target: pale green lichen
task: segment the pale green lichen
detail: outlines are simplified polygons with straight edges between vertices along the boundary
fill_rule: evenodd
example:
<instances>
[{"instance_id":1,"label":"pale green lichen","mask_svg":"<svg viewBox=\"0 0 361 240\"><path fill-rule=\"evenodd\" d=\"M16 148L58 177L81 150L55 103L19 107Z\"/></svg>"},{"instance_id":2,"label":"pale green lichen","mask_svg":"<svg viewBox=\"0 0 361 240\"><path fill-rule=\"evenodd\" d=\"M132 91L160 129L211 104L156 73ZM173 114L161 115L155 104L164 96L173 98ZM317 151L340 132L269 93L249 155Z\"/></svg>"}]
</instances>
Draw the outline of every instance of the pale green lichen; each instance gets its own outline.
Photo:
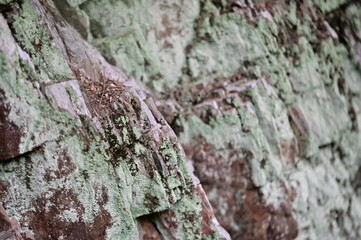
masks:
<instances>
[{"instance_id":1,"label":"pale green lichen","mask_svg":"<svg viewBox=\"0 0 361 240\"><path fill-rule=\"evenodd\" d=\"M71 85L67 85L66 84L65 89L69 96L72 102L77 102L79 101L79 97L75 92Z\"/></svg>"},{"instance_id":2,"label":"pale green lichen","mask_svg":"<svg viewBox=\"0 0 361 240\"><path fill-rule=\"evenodd\" d=\"M126 127L123 127L122 130L122 139L124 143L129 144L130 144L129 132L128 131Z\"/></svg>"},{"instance_id":3,"label":"pale green lichen","mask_svg":"<svg viewBox=\"0 0 361 240\"><path fill-rule=\"evenodd\" d=\"M237 14L228 14L212 18L212 24L210 23L211 19L207 18L203 19L201 25L198 29L201 38L203 36L208 36L209 39L195 42L192 43L192 50L188 58L188 65L191 75L194 79L203 81L210 78L220 76L229 77L246 61L252 61L264 55L264 47L257 34L251 26L247 24L243 18Z\"/></svg>"},{"instance_id":4,"label":"pale green lichen","mask_svg":"<svg viewBox=\"0 0 361 240\"><path fill-rule=\"evenodd\" d=\"M68 4L73 7L75 7L87 1L88 0L67 0Z\"/></svg>"},{"instance_id":5,"label":"pale green lichen","mask_svg":"<svg viewBox=\"0 0 361 240\"><path fill-rule=\"evenodd\" d=\"M340 5L345 4L347 4L348 1L346 0L326 0L328 1L320 0L316 0L314 1L308 1L307 4L309 4L311 8L315 8L318 7L321 11L326 13L336 9L340 7Z\"/></svg>"},{"instance_id":6,"label":"pale green lichen","mask_svg":"<svg viewBox=\"0 0 361 240\"><path fill-rule=\"evenodd\" d=\"M164 157L167 164L168 164L171 166L176 166L178 163L178 155L174 148L170 147L170 143L168 139L164 138L163 139L163 143L159 148L159 149L161 153Z\"/></svg>"},{"instance_id":7,"label":"pale green lichen","mask_svg":"<svg viewBox=\"0 0 361 240\"><path fill-rule=\"evenodd\" d=\"M294 216L299 224L299 239L314 238L338 239L344 237L345 231L356 240L360 235L360 199L354 193L350 183L359 165L361 136L353 131L349 111L351 104L355 110L356 121L361 127L360 71L347 55L346 48L331 39L320 41L312 24L314 20L306 12L298 14L296 4L291 2L285 15L274 14L273 21L258 19L256 25L251 25L245 18L234 13L223 13L209 1L203 1L204 5L199 17L199 1L190 1L181 6L178 1L169 1L179 5L173 8L167 5L161 10L160 3L153 1L99 1L67 0L71 6L80 6L88 15L95 43L108 59L137 79L152 85L158 93L179 83L179 89L192 86L192 81L206 83L220 77L229 77L236 73L247 70L255 74L259 81L255 87L239 94L247 96L244 102L231 97L225 100L235 111L219 116L213 116L207 124L197 116L179 117L183 131L179 135L183 144L197 145L200 137L218 152L224 161L234 162L227 145L253 153L250 162L252 180L266 199L266 204L272 204L277 209L284 195L282 182L289 189L293 188L297 194L292 204ZM59 184L76 189L80 201L85 207L84 219L90 223L101 207L93 202L95 194L93 186L107 186L110 201L105 207L115 220L113 225L107 231L109 239L134 239L138 237L133 217L167 209L175 201L174 210L182 226L176 233L176 239L201 239L199 215L201 209L199 199L184 194L178 187L190 182L182 155L169 139L163 139L163 144L159 149L167 164L177 168L184 175L180 178L171 172L164 183L158 174L152 180L136 171L137 163L129 156L114 170L109 169L107 154L99 142L86 143L76 137L66 136L60 143L61 148L51 139L44 145L45 153L32 153L30 160L19 159L20 167L12 163L2 166L1 179L10 180L14 187L9 191L19 200L14 202L7 199L6 204L26 209L37 194L45 192L51 197L47 190ZM36 64L51 77L58 78L67 76L65 68L53 69L54 63L63 62L49 45L50 40L40 26L34 13L26 3L20 9L21 14L13 24L18 41ZM14 98L11 104L22 109L28 107L24 102L28 101L35 108L21 114L34 114L41 110L48 114L61 117L61 128L70 123L66 114L55 112L35 97L30 88L25 87L25 78L18 78L5 61L18 62L0 53L0 78L12 80L1 84L9 97L20 93L22 98ZM280 142L297 139L288 115L289 107L298 106L309 130L305 137L305 155L300 156L295 153L295 162L290 164L281 161L279 150ZM77 170L70 174L69 179L62 178L47 184L39 178L46 170L57 171L56 156L60 155L60 150L65 150L76 165ZM307 1L312 14L332 11L346 1ZM137 128L125 129L130 120L121 115L116 122L122 126L122 136L125 144L131 144L131 133L139 140L141 134ZM290 27L298 36L290 42L280 44L281 33ZM345 78L345 92L352 91L351 101L338 86L341 77ZM29 181L10 174L9 170L25 175L30 172L34 175ZM356 16L360 7L350 7L346 9L350 16ZM141 144L134 144L135 155L141 154L145 149ZM39 124L49 120L37 119L32 132L39 131ZM157 38L168 30L172 33L161 41ZM337 211L350 213L339 221ZM185 48L189 43L192 47L186 60ZM172 17L178 13L181 19L179 25ZM20 119L14 115L12 120L22 127ZM360 21L353 17L353 25L360 27ZM29 164L40 167L29 170L24 167ZM65 213L64 218L72 221L73 215ZM42 45L40 52L36 51L34 45ZM161 199L161 203L156 203L152 198ZM84 170L89 176L88 180L83 176ZM49 124L57 123L55 116ZM209 194L210 199L220 196ZM267 160L262 168L260 162ZM16 217L21 214L11 211ZM32 191L27 191L25 186L30 187Z\"/></svg>"},{"instance_id":8,"label":"pale green lichen","mask_svg":"<svg viewBox=\"0 0 361 240\"><path fill-rule=\"evenodd\" d=\"M22 73L9 65L10 63L20 69L19 60L17 55L7 57L0 53L0 66L2 66L3 70L0 75L2 81L0 81L0 87L5 93L4 104L11 106L8 116L9 121L13 122L21 131L23 134L19 148L19 152L24 153L31 150L35 147L40 145L45 142L53 140L59 137L60 130L57 126L69 121L69 115L64 113L55 111L43 100L41 100L32 87L30 82L26 80L26 76ZM5 31L0 36L0 37L4 37L10 33ZM73 127L69 125L69 126L63 128L66 129ZM10 42L7 43L13 45L16 43ZM20 74L16 75L18 71Z\"/></svg>"},{"instance_id":9,"label":"pale green lichen","mask_svg":"<svg viewBox=\"0 0 361 240\"><path fill-rule=\"evenodd\" d=\"M6 5L4 4L9 4L12 0L0 0L0 4Z\"/></svg>"},{"instance_id":10,"label":"pale green lichen","mask_svg":"<svg viewBox=\"0 0 361 240\"><path fill-rule=\"evenodd\" d=\"M187 1L172 0L167 2L149 1L129 1L89 1L81 5L81 8L89 15L92 33L95 38L94 43L103 53L108 59L132 76L141 81L147 83L154 80L154 84L161 90L166 86L174 86L182 74L182 68L186 60L186 55L184 51L187 45L191 40L193 33L193 22L198 15L199 11L199 2L195 0ZM99 5L107 14L105 15L98 11Z\"/></svg>"},{"instance_id":11,"label":"pale green lichen","mask_svg":"<svg viewBox=\"0 0 361 240\"><path fill-rule=\"evenodd\" d=\"M7 56L0 52L0 79L0 87L5 93L4 103L11 106L8 118L25 133L18 151L27 154L0 166L0 178L4 183L10 180L13 188L9 189L8 195L1 200L11 214L21 220L23 214L29 211L35 211L36 201L40 200L45 202L45 212L57 207L51 199L54 197L54 192L63 189L65 195L69 191L73 193L80 205L76 207L84 209L84 213L80 215L79 208L75 214L73 207L54 217L66 222L83 221L90 224L103 207L112 216L112 224L107 228L108 238L133 239L139 235L131 211L131 199L124 198L119 189L123 175L118 179L108 164L108 156L104 148L104 144L97 135L90 142L73 135L76 128L80 127L79 123L73 119L66 113L55 109L43 98L39 98L31 83L26 80L26 72L21 72L22 68L19 64L17 55ZM108 202L97 202L101 197L103 193L108 196ZM32 149L41 144L41 151L32 151ZM132 192L129 187L125 192ZM3 37L4 32L0 33L0 38ZM90 129L89 134L96 133Z\"/></svg>"},{"instance_id":12,"label":"pale green lichen","mask_svg":"<svg viewBox=\"0 0 361 240\"><path fill-rule=\"evenodd\" d=\"M242 107L231 98L226 101L238 109L236 114L214 117L207 124L193 115L181 120L183 131L179 134L182 144L202 144L197 137L202 137L209 144L223 154L223 161L229 161L227 154L227 144L231 142L234 148L245 148L253 153L253 158L250 163L252 167L252 178L256 185L261 186L260 190L267 198L267 202L275 206L279 206L279 200L283 195L277 179L281 179L288 187L292 186L299 195L293 206L299 211L294 215L300 224L300 238L326 236L330 238L339 238L343 233L342 226L330 217L330 213L338 206L348 206L347 201L353 193L349 182L353 177L359 163L356 159L359 153L356 146L352 144L348 145L344 141L358 141L354 134L350 134L351 122L348 112L349 106L347 98L340 90L338 85L343 76L357 93L360 85L356 80L360 74L354 63L350 62L344 47L329 40L321 41L317 50L312 46L318 39L310 24L312 20L305 15L306 22L301 22L294 17L295 5L288 14L287 20L297 27L296 31L302 35L287 52L280 46L270 32L277 32L274 23L259 19L256 28L252 30L265 47L263 55L268 58L259 57L253 60L252 65L261 66L261 71L269 77L267 81L261 78L262 84L258 83L256 87L247 91L256 114L252 116L246 108ZM290 141L296 137L291 128L287 111L287 107L293 104L299 106L309 128L308 142L305 151L308 158L296 157L296 161L300 161L295 169L289 168L285 163L280 161L279 144L283 141ZM349 154L343 162L338 159L334 163L330 162L333 157L327 144L342 144L344 150ZM284 18L273 16L283 29ZM330 219L323 224L316 226L321 218ZM259 163L261 159L268 159L262 169ZM334 226L334 231L330 234L328 224ZM292 62L290 55L298 58L296 63ZM249 126L249 132L241 131L245 126ZM316 199L319 194L323 196L318 203ZM341 181L348 181L347 186L342 185ZM319 189L323 189L322 193L316 193ZM346 212L346 207L338 210ZM334 188L336 192L327 192ZM210 198L218 198L210 194ZM342 69L343 64L347 70ZM334 7L341 3L335 3ZM350 167L355 170L349 171ZM213 25L209 29L213 30ZM349 87L347 83L345 89Z\"/></svg>"},{"instance_id":13,"label":"pale green lichen","mask_svg":"<svg viewBox=\"0 0 361 240\"><path fill-rule=\"evenodd\" d=\"M144 146L140 145L142 144L136 143L134 146L134 150L136 155L140 155L145 149Z\"/></svg>"},{"instance_id":14,"label":"pale green lichen","mask_svg":"<svg viewBox=\"0 0 361 240\"><path fill-rule=\"evenodd\" d=\"M132 130L134 136L136 140L139 140L141 138L142 134L139 128L135 127L133 127Z\"/></svg>"},{"instance_id":15,"label":"pale green lichen","mask_svg":"<svg viewBox=\"0 0 361 240\"><path fill-rule=\"evenodd\" d=\"M122 239L133 239L138 235L136 226L133 220L135 216L130 212L131 207L129 199L123 198L122 192L132 191L130 188L119 191L119 182L106 163L107 157L101 142L96 142L86 143L77 137L73 136L69 136L60 142L49 142L44 145L43 153L33 153L26 158L20 158L18 162L14 161L8 164L1 165L0 177L3 182L13 178L12 185L14 189L10 190L9 197L4 199L3 203L10 209L16 209L20 212L11 212L11 214L20 217L20 213L27 211L31 211L32 202L38 199L39 197L48 202L47 206L48 212L53 206L51 200L51 193L56 189L62 189L72 191L75 195L80 205L76 207L84 207L84 214L75 218L74 212L71 214L67 212L61 213L58 217L64 221L69 221L73 222L80 218L84 221L91 223L95 218L101 207L106 209L112 217L114 224L107 229L108 235L108 239L113 239L114 236L122 237ZM97 202L98 199L96 189L103 191L105 190L108 197L108 202ZM22 178L14 178L14 172L21 174ZM66 162L61 162L65 159L69 160ZM63 164L60 169L58 164ZM11 196L16 197L13 200ZM101 192L97 192L102 196ZM85 147L87 150L85 154Z\"/></svg>"},{"instance_id":16,"label":"pale green lichen","mask_svg":"<svg viewBox=\"0 0 361 240\"><path fill-rule=\"evenodd\" d=\"M188 240L203 239L203 237L199 229L201 229L201 220L198 216L200 215L202 209L201 207L201 203L199 199L192 196L183 196L183 198L174 204L172 211L177 219L180 220L176 223L180 225L172 232L172 237L177 240L186 239ZM163 229L162 224L159 224L159 231L164 234L161 235L167 236L167 229ZM218 238L213 238L216 239Z\"/></svg>"},{"instance_id":17,"label":"pale green lichen","mask_svg":"<svg viewBox=\"0 0 361 240\"><path fill-rule=\"evenodd\" d=\"M11 25L14 32L14 36L21 46L30 56L34 65L38 67L40 71L41 80L44 81L65 79L69 77L71 72L69 67L60 52L54 47L49 35L41 25L36 12L30 5L30 4L27 0L19 6L19 15L16 15Z\"/></svg>"},{"instance_id":18,"label":"pale green lichen","mask_svg":"<svg viewBox=\"0 0 361 240\"><path fill-rule=\"evenodd\" d=\"M137 217L148 214L162 211L170 208L170 205L166 191L162 184L159 176L152 179L145 177L140 174L134 177L133 176L132 189L133 197L131 210L134 217Z\"/></svg>"}]
</instances>

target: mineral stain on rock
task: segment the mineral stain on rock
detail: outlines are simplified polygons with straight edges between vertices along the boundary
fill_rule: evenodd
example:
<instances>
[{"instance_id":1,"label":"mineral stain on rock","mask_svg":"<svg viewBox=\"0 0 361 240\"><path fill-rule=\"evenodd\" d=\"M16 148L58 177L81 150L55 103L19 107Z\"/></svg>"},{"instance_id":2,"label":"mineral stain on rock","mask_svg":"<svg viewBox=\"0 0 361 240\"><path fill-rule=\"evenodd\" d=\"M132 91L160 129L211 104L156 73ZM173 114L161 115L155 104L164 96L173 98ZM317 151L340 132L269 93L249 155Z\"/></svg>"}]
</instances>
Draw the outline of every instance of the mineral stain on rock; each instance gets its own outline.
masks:
<instances>
[{"instance_id":1,"label":"mineral stain on rock","mask_svg":"<svg viewBox=\"0 0 361 240\"><path fill-rule=\"evenodd\" d=\"M10 106L8 106L4 103L4 99L0 95L0 137L1 135L0 142L0 160L5 160L16 157L20 154L19 147L21 141L22 133L22 132L17 125L12 122L8 119L8 115L10 110ZM5 93L0 90L0 94L4 94Z\"/></svg>"},{"instance_id":2,"label":"mineral stain on rock","mask_svg":"<svg viewBox=\"0 0 361 240\"><path fill-rule=\"evenodd\" d=\"M85 240L86 239L104 239L106 235L105 229L111 224L111 216L103 207L107 202L108 195L105 191L101 198L96 200L101 207L94 218L92 222L88 222L80 217L76 216L79 214L84 214L84 206L77 199L77 195L70 190L64 189L57 189L50 192L52 197L41 196L35 201L32 206L34 210L29 212L27 216L29 226L33 229L37 238L42 239L62 239L60 238ZM64 219L64 213L69 212L74 214L74 219Z\"/></svg>"}]
</instances>

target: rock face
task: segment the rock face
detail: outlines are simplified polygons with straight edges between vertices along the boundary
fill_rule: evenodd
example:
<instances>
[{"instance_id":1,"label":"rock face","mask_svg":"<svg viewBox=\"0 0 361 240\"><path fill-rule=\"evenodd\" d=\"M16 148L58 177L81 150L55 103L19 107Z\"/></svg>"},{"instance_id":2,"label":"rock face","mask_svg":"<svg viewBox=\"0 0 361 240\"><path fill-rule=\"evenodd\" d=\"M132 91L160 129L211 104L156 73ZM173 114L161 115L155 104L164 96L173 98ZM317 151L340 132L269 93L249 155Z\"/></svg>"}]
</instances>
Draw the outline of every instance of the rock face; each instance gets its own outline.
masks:
<instances>
[{"instance_id":1,"label":"rock face","mask_svg":"<svg viewBox=\"0 0 361 240\"><path fill-rule=\"evenodd\" d=\"M30 239L24 233L33 233L36 239L138 239L197 239L204 238L229 239L228 233L220 227L211 210L203 189L187 170L184 152L175 134L157 109L152 97L133 79L126 77L123 72L107 63L102 56L77 33L59 14L52 2L36 1L18 1L3 4L0 21L1 75L1 155L0 196L3 207L1 211L1 239L8 239L8 235L17 239ZM17 220L19 226L14 227L8 216Z\"/></svg>"},{"instance_id":2,"label":"rock face","mask_svg":"<svg viewBox=\"0 0 361 240\"><path fill-rule=\"evenodd\" d=\"M361 38L361 4L357 1L321 1L161 0L114 1L110 0L0 0L0 239L286 239L361 239L361 233Z\"/></svg>"}]
</instances>

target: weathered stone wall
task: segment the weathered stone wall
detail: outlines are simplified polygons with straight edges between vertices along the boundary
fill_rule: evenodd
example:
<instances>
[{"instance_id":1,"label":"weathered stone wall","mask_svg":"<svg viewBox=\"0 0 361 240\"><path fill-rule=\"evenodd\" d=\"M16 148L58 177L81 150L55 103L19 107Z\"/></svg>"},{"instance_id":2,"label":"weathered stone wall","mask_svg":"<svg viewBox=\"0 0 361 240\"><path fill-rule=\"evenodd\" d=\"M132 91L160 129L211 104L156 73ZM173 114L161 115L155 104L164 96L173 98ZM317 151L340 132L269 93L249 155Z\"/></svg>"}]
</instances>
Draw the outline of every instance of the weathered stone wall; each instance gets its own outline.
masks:
<instances>
[{"instance_id":1,"label":"weathered stone wall","mask_svg":"<svg viewBox=\"0 0 361 240\"><path fill-rule=\"evenodd\" d=\"M218 224L213 215L213 209L220 224L236 239L361 239L361 95L361 5L358 1L342 0L323 1L161 0L118 1L104 0L2 1L0 7L2 13L0 39L1 121L0 158L4 160L0 172L0 196L7 214L20 222L20 234L29 234L28 228L40 239L132 239L212 239L227 238L227 234ZM207 198L196 178L188 171L193 171L204 187ZM187 171L185 158L192 163ZM19 229L8 223L7 228Z\"/></svg>"}]
</instances>

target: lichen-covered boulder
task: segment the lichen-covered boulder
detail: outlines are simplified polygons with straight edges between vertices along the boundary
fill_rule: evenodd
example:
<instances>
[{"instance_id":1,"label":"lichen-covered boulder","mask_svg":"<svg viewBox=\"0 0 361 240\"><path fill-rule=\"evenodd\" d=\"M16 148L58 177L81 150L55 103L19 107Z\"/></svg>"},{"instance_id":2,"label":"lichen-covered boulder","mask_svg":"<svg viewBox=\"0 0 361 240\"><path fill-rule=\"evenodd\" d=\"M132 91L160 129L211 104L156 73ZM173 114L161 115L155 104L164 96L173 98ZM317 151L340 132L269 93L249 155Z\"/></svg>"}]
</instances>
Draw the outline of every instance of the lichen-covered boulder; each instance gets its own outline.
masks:
<instances>
[{"instance_id":1,"label":"lichen-covered boulder","mask_svg":"<svg viewBox=\"0 0 361 240\"><path fill-rule=\"evenodd\" d=\"M337 1L215 1L211 0L197 1L93 1L80 2L73 9L81 19L86 16L87 21L79 31L100 50L107 60L133 76L157 96L156 104L166 120L178 135L188 158L193 161L195 174L199 177L218 218L235 239L355 239L360 238L360 198L359 185L361 146L359 130L360 103L360 4L356 1L341 0ZM61 11L65 19L69 14L69 8ZM104 8L109 14L104 14L97 8Z\"/></svg>"},{"instance_id":2,"label":"lichen-covered boulder","mask_svg":"<svg viewBox=\"0 0 361 240\"><path fill-rule=\"evenodd\" d=\"M0 0L0 200L0 238L27 239L241 239L361 239L361 4L353 0L313 1L217 0L51 0Z\"/></svg>"},{"instance_id":3,"label":"lichen-covered boulder","mask_svg":"<svg viewBox=\"0 0 361 240\"><path fill-rule=\"evenodd\" d=\"M126 77L122 71L112 66L67 23L59 13L52 1L33 1L1 2L0 30L0 101L1 115L0 134L0 197L1 201L0 232L1 239L131 239L199 239L204 238L229 239L228 233L218 224L201 185L187 168L184 152L175 134L157 109L152 97L134 79Z\"/></svg>"}]
</instances>

